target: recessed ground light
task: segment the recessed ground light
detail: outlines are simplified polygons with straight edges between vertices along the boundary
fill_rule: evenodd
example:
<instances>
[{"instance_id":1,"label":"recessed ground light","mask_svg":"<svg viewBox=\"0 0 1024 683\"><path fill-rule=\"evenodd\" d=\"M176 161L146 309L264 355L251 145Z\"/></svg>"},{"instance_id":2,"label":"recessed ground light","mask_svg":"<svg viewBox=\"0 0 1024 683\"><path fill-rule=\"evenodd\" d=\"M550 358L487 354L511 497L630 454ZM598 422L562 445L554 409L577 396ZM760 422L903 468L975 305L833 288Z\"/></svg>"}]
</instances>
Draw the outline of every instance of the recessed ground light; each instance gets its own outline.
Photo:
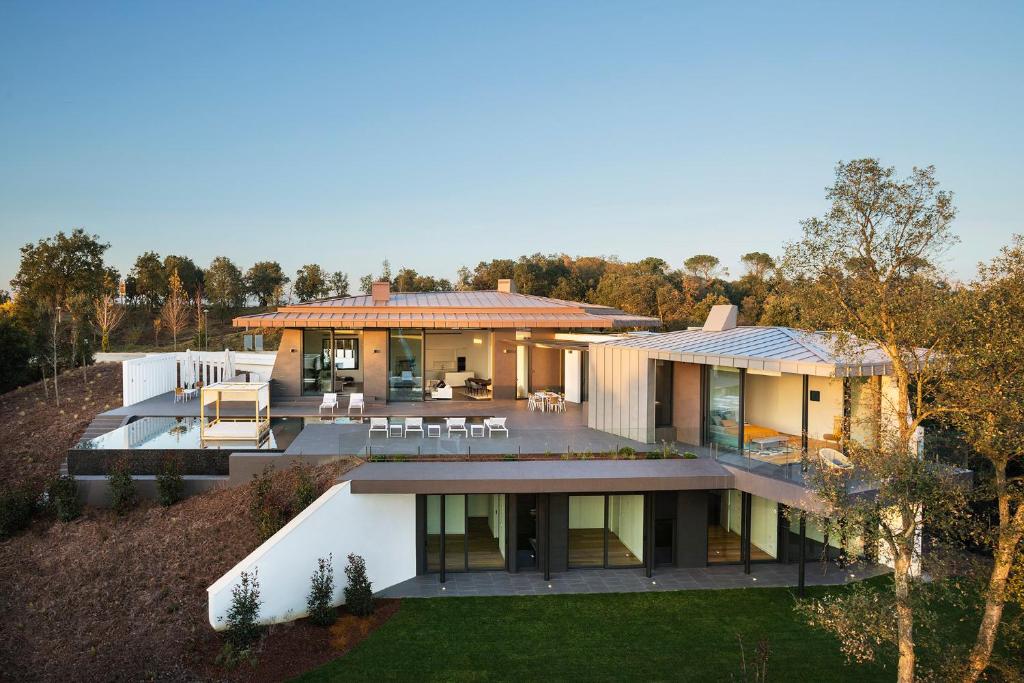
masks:
<instances>
[{"instance_id":1,"label":"recessed ground light","mask_svg":"<svg viewBox=\"0 0 1024 683\"><path fill-rule=\"evenodd\" d=\"M548 587L549 589L553 587L552 586L551 584L548 584Z\"/></svg>"},{"instance_id":2,"label":"recessed ground light","mask_svg":"<svg viewBox=\"0 0 1024 683\"><path fill-rule=\"evenodd\" d=\"M652 579L652 585L656 585L656 581L653 581Z\"/></svg>"},{"instance_id":3,"label":"recessed ground light","mask_svg":"<svg viewBox=\"0 0 1024 683\"><path fill-rule=\"evenodd\" d=\"M442 591L445 591L447 587L443 586L441 588Z\"/></svg>"},{"instance_id":4,"label":"recessed ground light","mask_svg":"<svg viewBox=\"0 0 1024 683\"><path fill-rule=\"evenodd\" d=\"M752 580L756 582L758 579L756 577L752 577Z\"/></svg>"}]
</instances>

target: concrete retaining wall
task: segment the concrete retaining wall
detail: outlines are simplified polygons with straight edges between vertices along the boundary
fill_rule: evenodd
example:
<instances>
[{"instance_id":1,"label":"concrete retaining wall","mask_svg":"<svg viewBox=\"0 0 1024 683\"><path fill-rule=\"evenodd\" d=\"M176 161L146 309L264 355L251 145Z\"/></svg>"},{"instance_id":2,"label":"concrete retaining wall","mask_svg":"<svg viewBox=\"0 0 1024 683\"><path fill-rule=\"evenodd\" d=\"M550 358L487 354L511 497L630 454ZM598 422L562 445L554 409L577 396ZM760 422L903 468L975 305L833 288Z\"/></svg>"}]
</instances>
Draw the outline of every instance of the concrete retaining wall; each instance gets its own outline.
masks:
<instances>
[{"instance_id":1,"label":"concrete retaining wall","mask_svg":"<svg viewBox=\"0 0 1024 683\"><path fill-rule=\"evenodd\" d=\"M111 493L108 479L104 476L96 475L75 476L79 498L84 504L96 507L107 508L111 507ZM184 483L184 497L189 497L212 490L227 487L227 476L201 476L187 475L183 477ZM133 477L139 497L146 500L157 500L156 476L144 475Z\"/></svg>"},{"instance_id":2,"label":"concrete retaining wall","mask_svg":"<svg viewBox=\"0 0 1024 683\"><path fill-rule=\"evenodd\" d=\"M416 573L416 502L414 494L352 494L347 481L334 486L207 589L209 604L209 622L217 631L226 628L224 619L231 604L231 591L240 580L241 572L257 572L262 602L258 621L266 624L290 621L307 615L306 598L310 589L310 578L317 567L317 560L332 555L335 580L334 604L342 603L345 584L344 570L349 552L365 558L368 576L375 592L414 577Z\"/></svg>"}]
</instances>

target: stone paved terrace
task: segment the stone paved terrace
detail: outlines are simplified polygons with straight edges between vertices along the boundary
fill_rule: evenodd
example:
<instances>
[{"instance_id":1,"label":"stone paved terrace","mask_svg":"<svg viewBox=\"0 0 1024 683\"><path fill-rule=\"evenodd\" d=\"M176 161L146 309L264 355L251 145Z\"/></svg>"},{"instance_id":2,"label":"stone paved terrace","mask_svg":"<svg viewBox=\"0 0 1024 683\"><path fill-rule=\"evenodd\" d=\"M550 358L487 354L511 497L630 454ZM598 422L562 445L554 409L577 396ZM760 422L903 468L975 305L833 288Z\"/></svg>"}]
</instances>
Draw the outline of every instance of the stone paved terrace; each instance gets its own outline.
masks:
<instances>
[{"instance_id":1,"label":"stone paved terrace","mask_svg":"<svg viewBox=\"0 0 1024 683\"><path fill-rule=\"evenodd\" d=\"M798 582L798 564L765 563L752 565L752 573L747 576L739 565L710 566L702 568L656 568L651 578L646 577L643 569L576 569L552 574L551 581L544 581L542 572L533 571L510 573L502 571L447 572L445 584L440 583L438 574L421 575L378 592L379 597L501 596L591 593L649 592L681 590L774 587L796 587ZM879 565L857 564L842 569L834 564L808 560L805 581L808 586L839 585L888 573L889 569Z\"/></svg>"}]
</instances>

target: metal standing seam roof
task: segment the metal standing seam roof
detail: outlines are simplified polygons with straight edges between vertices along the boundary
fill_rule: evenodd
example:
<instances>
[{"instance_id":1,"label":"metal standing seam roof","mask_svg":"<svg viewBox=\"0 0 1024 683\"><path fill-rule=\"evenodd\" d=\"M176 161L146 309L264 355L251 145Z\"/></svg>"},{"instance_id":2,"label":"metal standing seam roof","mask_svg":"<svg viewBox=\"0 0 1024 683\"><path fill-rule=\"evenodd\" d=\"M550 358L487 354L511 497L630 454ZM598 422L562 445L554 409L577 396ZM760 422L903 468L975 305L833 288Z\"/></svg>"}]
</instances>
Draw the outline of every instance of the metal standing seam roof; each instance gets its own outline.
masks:
<instances>
[{"instance_id":1,"label":"metal standing seam roof","mask_svg":"<svg viewBox=\"0 0 1024 683\"><path fill-rule=\"evenodd\" d=\"M275 312L237 317L233 322L236 327L350 327L379 328L408 326L429 328L468 327L510 328L523 327L598 328L637 327L658 327L662 323L656 318L632 315L610 307L579 303L523 294L492 291L469 291L461 292L391 293L388 301L375 303L370 295L326 299L281 307Z\"/></svg>"},{"instance_id":2,"label":"metal standing seam roof","mask_svg":"<svg viewBox=\"0 0 1024 683\"><path fill-rule=\"evenodd\" d=\"M850 344L858 350L847 355L837 353L835 340L827 333L803 331L785 327L747 326L721 331L688 330L623 338L605 341L601 345L645 350L652 353L665 354L684 362L826 376L882 375L891 373L891 364L887 355L875 346Z\"/></svg>"}]
</instances>

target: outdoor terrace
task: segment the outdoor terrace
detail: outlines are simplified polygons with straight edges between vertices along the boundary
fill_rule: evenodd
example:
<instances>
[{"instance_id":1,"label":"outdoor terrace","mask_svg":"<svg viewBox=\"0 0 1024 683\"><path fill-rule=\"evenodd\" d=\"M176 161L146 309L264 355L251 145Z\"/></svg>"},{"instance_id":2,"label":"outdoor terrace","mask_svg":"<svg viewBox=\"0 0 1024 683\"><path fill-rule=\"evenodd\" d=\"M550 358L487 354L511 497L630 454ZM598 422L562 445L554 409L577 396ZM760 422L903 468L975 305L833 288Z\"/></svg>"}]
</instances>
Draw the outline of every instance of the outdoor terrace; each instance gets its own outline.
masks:
<instances>
[{"instance_id":1,"label":"outdoor terrace","mask_svg":"<svg viewBox=\"0 0 1024 683\"><path fill-rule=\"evenodd\" d=\"M296 422L287 428L287 438L277 439L288 456L354 455L374 459L424 460L567 459L640 459L681 456L712 460L735 471L806 488L816 463L797 454L784 460L748 451L737 453L715 447L701 447L678 442L650 444L586 427L586 405L567 404L565 413L530 411L523 400L437 401L398 403L368 403L362 415L356 411L349 417L343 405L333 414L319 412L319 396L271 400L270 416L276 423L281 417ZM110 417L199 417L199 401L175 402L173 391L103 414ZM392 423L402 423L406 417L424 417L424 423L441 425L440 438L417 434L388 437L381 433L369 434L369 417L385 417ZM508 437L502 434L478 437L460 434L449 436L443 422L446 417L467 417L467 424L481 424L487 417L507 417ZM252 406L227 402L221 405L222 416L247 416ZM852 474L847 476L852 490L871 489Z\"/></svg>"}]
</instances>

